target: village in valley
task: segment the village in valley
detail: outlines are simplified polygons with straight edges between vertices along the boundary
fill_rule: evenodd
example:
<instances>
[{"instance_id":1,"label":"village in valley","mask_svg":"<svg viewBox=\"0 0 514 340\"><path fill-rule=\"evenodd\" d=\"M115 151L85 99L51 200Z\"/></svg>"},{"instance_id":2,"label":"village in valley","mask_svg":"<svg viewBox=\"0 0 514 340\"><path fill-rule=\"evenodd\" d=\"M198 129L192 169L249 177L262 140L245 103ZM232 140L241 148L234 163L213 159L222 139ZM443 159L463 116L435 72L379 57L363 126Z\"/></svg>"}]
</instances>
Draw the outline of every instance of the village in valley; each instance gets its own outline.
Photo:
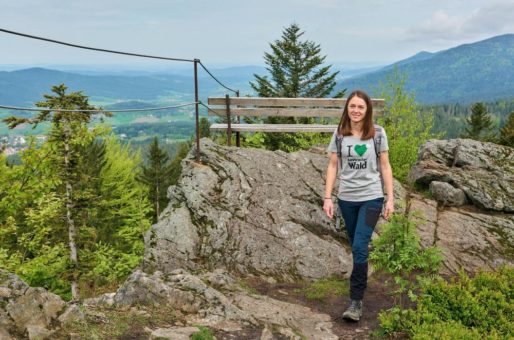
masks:
<instances>
[{"instance_id":1,"label":"village in valley","mask_svg":"<svg viewBox=\"0 0 514 340\"><path fill-rule=\"evenodd\" d=\"M3 149L4 154L8 156L16 155L17 154L24 150L28 147L30 141L30 137L23 135L0 135L0 149ZM47 139L47 135L37 135L33 136L35 140L38 145L44 143Z\"/></svg>"}]
</instances>

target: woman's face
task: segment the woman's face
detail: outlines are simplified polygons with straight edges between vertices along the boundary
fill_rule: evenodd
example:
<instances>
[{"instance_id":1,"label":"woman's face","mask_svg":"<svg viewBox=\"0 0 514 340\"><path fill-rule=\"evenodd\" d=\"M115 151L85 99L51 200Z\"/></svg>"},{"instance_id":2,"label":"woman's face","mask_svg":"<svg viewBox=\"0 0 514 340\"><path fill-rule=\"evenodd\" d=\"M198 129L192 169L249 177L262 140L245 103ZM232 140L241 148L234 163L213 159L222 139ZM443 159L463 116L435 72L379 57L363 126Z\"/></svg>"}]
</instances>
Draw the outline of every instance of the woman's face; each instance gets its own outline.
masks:
<instances>
[{"instance_id":1,"label":"woman's face","mask_svg":"<svg viewBox=\"0 0 514 340\"><path fill-rule=\"evenodd\" d=\"M348 115L351 122L356 123L362 122L366 115L367 107L366 102L362 99L356 96L355 96L350 99L350 100L348 104Z\"/></svg>"}]
</instances>

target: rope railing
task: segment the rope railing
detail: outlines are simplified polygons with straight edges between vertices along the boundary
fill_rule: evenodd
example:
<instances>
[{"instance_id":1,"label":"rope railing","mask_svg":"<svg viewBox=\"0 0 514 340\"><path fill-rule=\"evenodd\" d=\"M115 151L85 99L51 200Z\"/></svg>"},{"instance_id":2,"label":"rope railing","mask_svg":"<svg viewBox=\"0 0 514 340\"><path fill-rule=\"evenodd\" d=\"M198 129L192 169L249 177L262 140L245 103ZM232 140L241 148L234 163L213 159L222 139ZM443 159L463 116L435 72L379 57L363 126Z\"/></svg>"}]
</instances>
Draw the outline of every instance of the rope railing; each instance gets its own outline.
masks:
<instances>
[{"instance_id":1,"label":"rope railing","mask_svg":"<svg viewBox=\"0 0 514 340\"><path fill-rule=\"evenodd\" d=\"M98 109L68 109L46 108L27 108L21 107L0 105L0 109L7 109L19 111L34 111L38 112L49 111L72 112L108 112L113 113L134 112L138 112L155 111L171 109L177 108L194 105L197 103L195 102L188 103L172 106L168 106L152 108L132 109L124 109L112 110L100 108Z\"/></svg>"},{"instance_id":2,"label":"rope railing","mask_svg":"<svg viewBox=\"0 0 514 340\"><path fill-rule=\"evenodd\" d=\"M0 32L32 39L43 41L75 48L122 55L137 57L184 62L190 62L194 63L195 95L195 102L193 103L184 104L183 106L191 105L195 104L196 124L196 160L199 161L199 129L198 118L199 114L198 107L199 103L198 94L198 84L197 65L200 64L210 77L211 77L220 85L226 89L235 93L239 97L239 91L234 90L225 85L215 77L199 59L193 59L177 58L157 56L152 55L129 52L86 46L38 36L28 34L0 28ZM35 110L33 109L11 107L4 105L0 105L0 108L27 111L49 111L44 109L40 110L40 109ZM129 109L125 110L111 110L108 112L127 112L144 111L140 109ZM155 108L152 110L163 110L172 107L167 107L165 108ZM76 110L80 112L84 112L84 110Z\"/></svg>"}]
</instances>

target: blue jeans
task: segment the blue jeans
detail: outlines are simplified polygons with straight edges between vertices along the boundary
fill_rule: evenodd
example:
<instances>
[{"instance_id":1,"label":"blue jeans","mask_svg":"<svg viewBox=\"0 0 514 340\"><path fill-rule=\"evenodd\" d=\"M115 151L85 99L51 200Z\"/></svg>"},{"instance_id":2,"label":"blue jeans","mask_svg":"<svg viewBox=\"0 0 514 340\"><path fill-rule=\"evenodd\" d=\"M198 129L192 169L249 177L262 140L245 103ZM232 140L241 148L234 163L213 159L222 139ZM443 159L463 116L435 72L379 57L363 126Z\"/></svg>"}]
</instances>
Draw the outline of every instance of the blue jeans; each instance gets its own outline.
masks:
<instances>
[{"instance_id":1,"label":"blue jeans","mask_svg":"<svg viewBox=\"0 0 514 340\"><path fill-rule=\"evenodd\" d=\"M350 298L354 300L362 300L367 286L368 258L368 248L372 234L381 213L384 199L378 198L376 199L360 202L338 200L339 207L345 223L345 227L347 232L352 251L353 259L353 267L350 279Z\"/></svg>"}]
</instances>

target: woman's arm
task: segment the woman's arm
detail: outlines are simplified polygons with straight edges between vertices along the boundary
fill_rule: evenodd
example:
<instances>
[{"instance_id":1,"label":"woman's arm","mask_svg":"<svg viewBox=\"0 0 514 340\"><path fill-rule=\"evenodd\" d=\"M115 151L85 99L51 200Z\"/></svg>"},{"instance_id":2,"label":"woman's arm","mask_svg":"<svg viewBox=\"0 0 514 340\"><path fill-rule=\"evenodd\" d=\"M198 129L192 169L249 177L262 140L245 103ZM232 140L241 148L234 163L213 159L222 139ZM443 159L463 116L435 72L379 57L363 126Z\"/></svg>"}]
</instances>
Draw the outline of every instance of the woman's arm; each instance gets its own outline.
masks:
<instances>
[{"instance_id":1,"label":"woman's arm","mask_svg":"<svg viewBox=\"0 0 514 340\"><path fill-rule=\"evenodd\" d=\"M336 179L337 171L337 162L338 160L337 153L330 153L329 163L328 164L326 178L325 188L324 203L323 208L329 218L332 218L334 213L333 204L331 197L334 184Z\"/></svg>"},{"instance_id":2,"label":"woman's arm","mask_svg":"<svg viewBox=\"0 0 514 340\"><path fill-rule=\"evenodd\" d=\"M387 199L385 203L384 213L384 217L387 221L391 215L394 211L394 203L393 184L393 180L392 169L389 161L388 152L384 151L380 153L380 167L385 189L385 194L387 195Z\"/></svg>"}]
</instances>

